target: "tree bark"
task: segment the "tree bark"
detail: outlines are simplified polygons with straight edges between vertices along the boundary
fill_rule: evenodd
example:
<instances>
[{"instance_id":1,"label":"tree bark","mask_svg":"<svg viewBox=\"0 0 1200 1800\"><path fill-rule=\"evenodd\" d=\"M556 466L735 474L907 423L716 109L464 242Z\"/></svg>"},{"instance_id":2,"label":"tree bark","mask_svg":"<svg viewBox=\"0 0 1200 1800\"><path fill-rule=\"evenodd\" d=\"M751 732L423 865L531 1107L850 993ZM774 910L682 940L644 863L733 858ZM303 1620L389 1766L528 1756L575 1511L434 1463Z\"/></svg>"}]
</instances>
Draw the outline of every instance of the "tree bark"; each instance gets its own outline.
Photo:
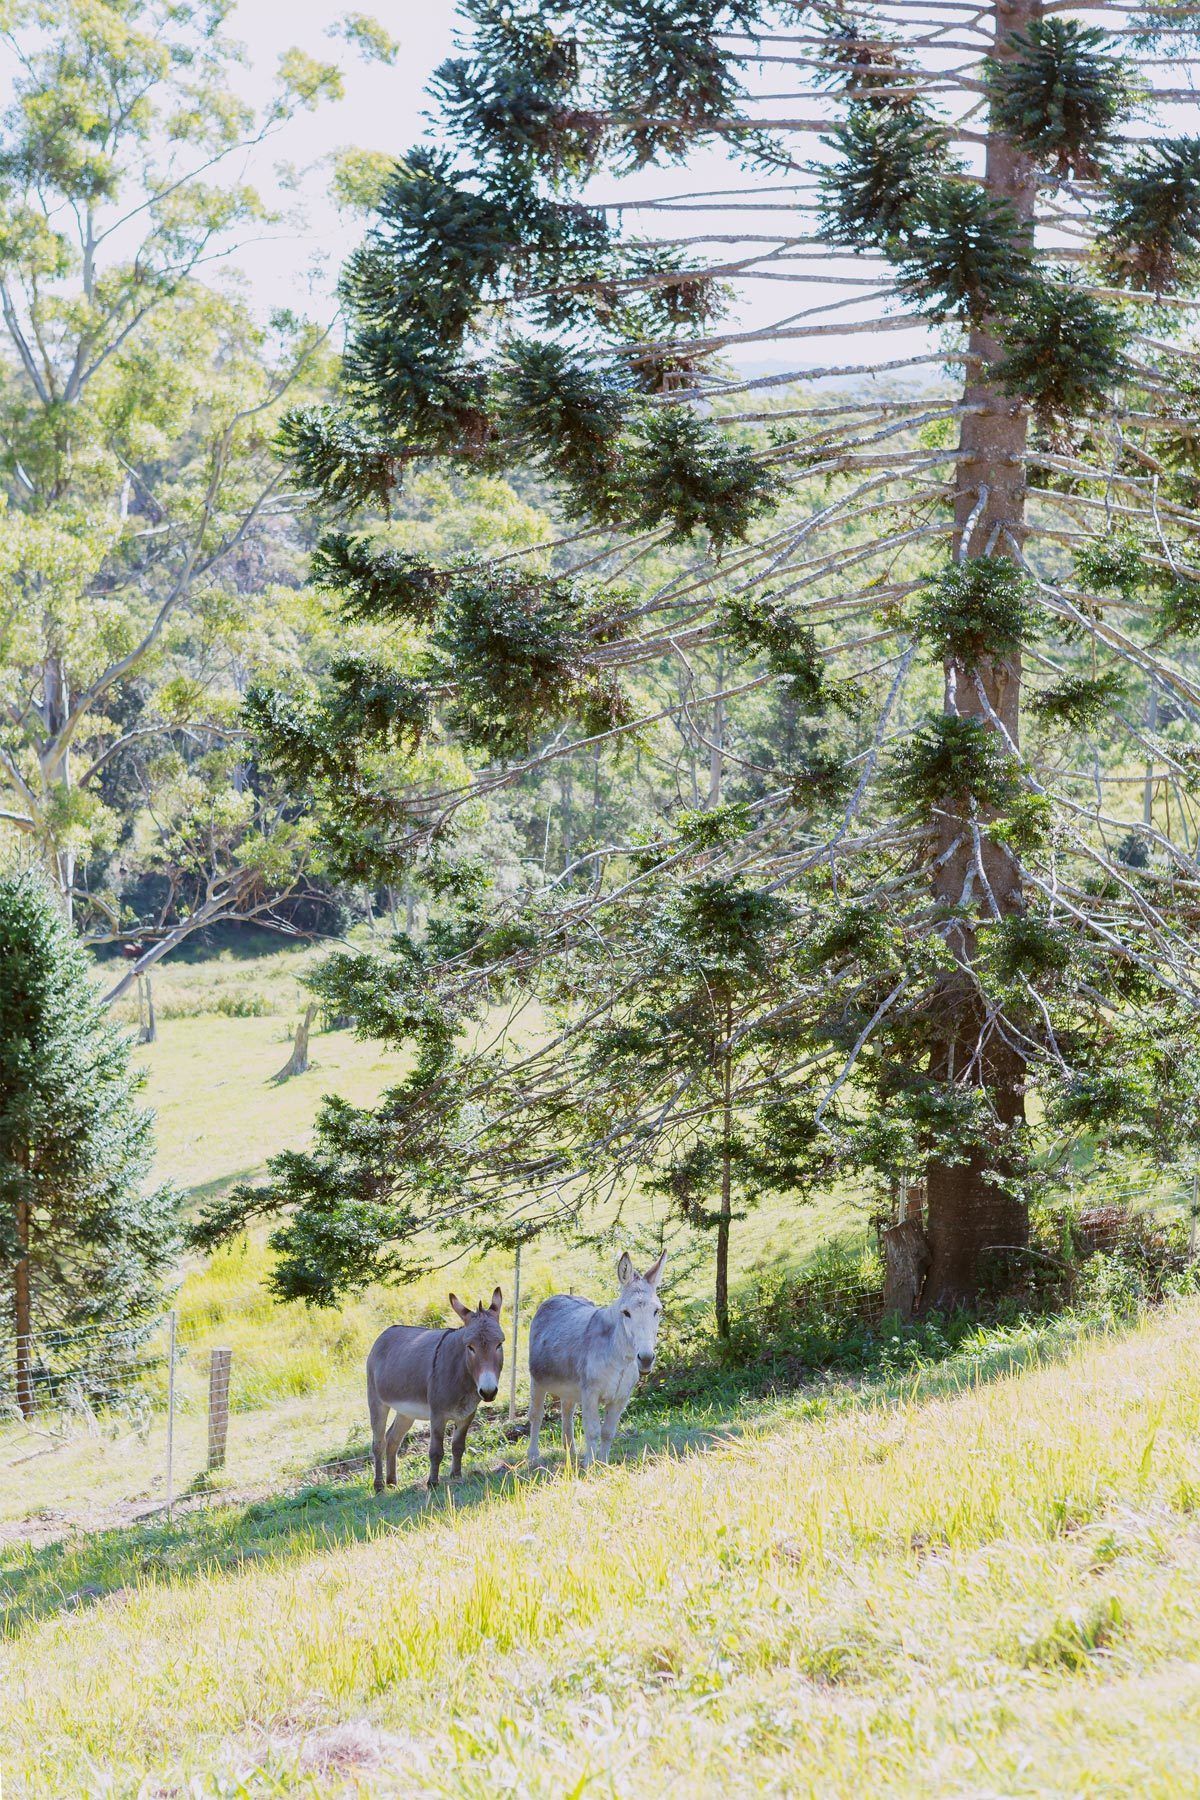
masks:
<instances>
[{"instance_id":1,"label":"tree bark","mask_svg":"<svg viewBox=\"0 0 1200 1800\"><path fill-rule=\"evenodd\" d=\"M30 1240L30 1202L21 1199L16 1206L16 1233L21 1254L14 1270L13 1289L13 1314L16 1345L16 1395L18 1407L23 1418L27 1420L33 1417L35 1409L32 1370L32 1316L29 1250Z\"/></svg>"},{"instance_id":2,"label":"tree bark","mask_svg":"<svg viewBox=\"0 0 1200 1800\"><path fill-rule=\"evenodd\" d=\"M724 659L723 648L718 646L716 664L716 688L711 720L710 738L708 807L712 809L721 805L722 799L725 719L724 696Z\"/></svg>"},{"instance_id":3,"label":"tree bark","mask_svg":"<svg viewBox=\"0 0 1200 1800\"><path fill-rule=\"evenodd\" d=\"M305 1073L309 1067L309 1038L311 1027L317 1011L317 1004L310 1001L297 1027L292 1053L288 1060L273 1079L277 1083L281 1083L292 1077Z\"/></svg>"},{"instance_id":4,"label":"tree bark","mask_svg":"<svg viewBox=\"0 0 1200 1800\"><path fill-rule=\"evenodd\" d=\"M139 1016L139 1029L138 1042L142 1045L148 1045L156 1042L156 1018L153 995L151 974L148 972L138 977Z\"/></svg>"},{"instance_id":5,"label":"tree bark","mask_svg":"<svg viewBox=\"0 0 1200 1800\"><path fill-rule=\"evenodd\" d=\"M960 559L1019 551L1025 540L1027 408L990 382L990 367L1002 349L986 322L971 329L964 405L956 474L954 551ZM932 1261L924 1287L923 1310L970 1301L978 1293L981 1257L992 1245L1022 1245L1029 1235L1026 1204L986 1178L997 1159L972 1151L959 1162L931 1160L928 1166L928 1238ZM961 968L944 979L939 999L941 1042L930 1067L935 1078L981 1088L1001 1130L1024 1122L1025 1060L987 1018L970 971L977 952L975 929L966 918L955 925L947 940ZM1020 912L1024 904L1019 872L1009 853L988 838L983 815L977 854L969 820L951 817L938 820L938 855L961 836L960 849L939 868L934 893L949 906L959 905L970 885L977 903L995 916ZM1022 668L1019 651L1004 657L982 657L974 667L952 659L945 666L944 712L978 721L1014 751L1018 744ZM984 179L989 196L1008 207L1031 236L1037 177L1028 157L995 132L987 144ZM1013 56L1013 40L1043 14L1042 0L996 0L993 54L1001 61Z\"/></svg>"},{"instance_id":6,"label":"tree bark","mask_svg":"<svg viewBox=\"0 0 1200 1800\"><path fill-rule=\"evenodd\" d=\"M931 1259L930 1249L919 1219L905 1218L882 1233L882 1241L886 1270L883 1297L884 1316L891 1314L907 1321L913 1317L919 1302Z\"/></svg>"},{"instance_id":7,"label":"tree bark","mask_svg":"<svg viewBox=\"0 0 1200 1800\"><path fill-rule=\"evenodd\" d=\"M43 803L48 807L57 787L69 791L71 783L70 746L60 741L70 710L70 692L66 670L61 655L52 651L44 658L42 670L43 695L41 708L45 737L45 747L40 756ZM68 920L73 922L73 892L76 860L74 850L68 845L49 844L47 848L51 875L59 891Z\"/></svg>"}]
</instances>

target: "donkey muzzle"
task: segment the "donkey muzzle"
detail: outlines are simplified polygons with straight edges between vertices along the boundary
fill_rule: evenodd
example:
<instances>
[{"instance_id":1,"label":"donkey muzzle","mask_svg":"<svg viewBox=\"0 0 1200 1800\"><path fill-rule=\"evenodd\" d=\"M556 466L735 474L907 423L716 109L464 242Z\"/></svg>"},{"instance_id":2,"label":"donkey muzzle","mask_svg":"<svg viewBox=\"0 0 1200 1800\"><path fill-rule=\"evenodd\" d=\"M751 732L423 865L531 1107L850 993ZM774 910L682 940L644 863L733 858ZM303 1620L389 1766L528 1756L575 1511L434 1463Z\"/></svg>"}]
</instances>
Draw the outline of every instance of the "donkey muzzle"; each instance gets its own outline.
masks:
<instances>
[{"instance_id":1,"label":"donkey muzzle","mask_svg":"<svg viewBox=\"0 0 1200 1800\"><path fill-rule=\"evenodd\" d=\"M477 1392L483 1400L490 1401L494 1399L498 1391L498 1383L494 1381L479 1381Z\"/></svg>"},{"instance_id":2,"label":"donkey muzzle","mask_svg":"<svg viewBox=\"0 0 1200 1800\"><path fill-rule=\"evenodd\" d=\"M656 1359L654 1354L645 1354L639 1353L637 1359L639 1371L644 1373L650 1372L654 1367Z\"/></svg>"}]
</instances>

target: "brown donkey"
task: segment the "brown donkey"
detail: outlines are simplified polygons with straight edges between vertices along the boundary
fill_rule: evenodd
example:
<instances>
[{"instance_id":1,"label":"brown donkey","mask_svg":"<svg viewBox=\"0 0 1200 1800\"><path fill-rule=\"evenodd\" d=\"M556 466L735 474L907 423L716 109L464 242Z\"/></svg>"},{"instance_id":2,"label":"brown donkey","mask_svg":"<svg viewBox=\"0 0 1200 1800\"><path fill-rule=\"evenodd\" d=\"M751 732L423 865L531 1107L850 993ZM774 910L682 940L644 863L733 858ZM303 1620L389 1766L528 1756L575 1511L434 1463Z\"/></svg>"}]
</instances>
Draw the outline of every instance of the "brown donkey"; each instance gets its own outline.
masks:
<instances>
[{"instance_id":1,"label":"brown donkey","mask_svg":"<svg viewBox=\"0 0 1200 1800\"><path fill-rule=\"evenodd\" d=\"M396 1486L396 1456L415 1419L430 1420L429 1489L437 1487L447 1423L455 1421L450 1479L458 1479L468 1430L481 1400L494 1400L503 1364L502 1293L498 1286L487 1309L481 1303L474 1312L451 1293L448 1300L463 1325L442 1330L396 1325L386 1328L374 1343L367 1359L367 1390L373 1442L375 1492L384 1489L384 1451L386 1445L386 1485ZM390 1411L395 1412L389 1428L387 1420Z\"/></svg>"}]
</instances>

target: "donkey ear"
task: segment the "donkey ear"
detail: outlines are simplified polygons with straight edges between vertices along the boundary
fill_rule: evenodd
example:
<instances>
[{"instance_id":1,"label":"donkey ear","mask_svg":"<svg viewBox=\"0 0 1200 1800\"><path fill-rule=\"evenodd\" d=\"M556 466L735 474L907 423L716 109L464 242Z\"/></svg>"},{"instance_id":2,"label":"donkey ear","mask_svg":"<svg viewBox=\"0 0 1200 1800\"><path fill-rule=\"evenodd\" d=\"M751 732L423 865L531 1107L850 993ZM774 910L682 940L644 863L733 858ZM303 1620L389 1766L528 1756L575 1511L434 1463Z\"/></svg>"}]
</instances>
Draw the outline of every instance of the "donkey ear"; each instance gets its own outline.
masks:
<instances>
[{"instance_id":1,"label":"donkey ear","mask_svg":"<svg viewBox=\"0 0 1200 1800\"><path fill-rule=\"evenodd\" d=\"M667 1249L664 1248L657 1259L646 1272L644 1279L652 1288L656 1288L661 1277L667 1256Z\"/></svg>"},{"instance_id":2,"label":"donkey ear","mask_svg":"<svg viewBox=\"0 0 1200 1800\"><path fill-rule=\"evenodd\" d=\"M503 1301L502 1290L498 1285L493 1293L489 1310L494 1314L499 1316L502 1309Z\"/></svg>"},{"instance_id":3,"label":"donkey ear","mask_svg":"<svg viewBox=\"0 0 1200 1800\"><path fill-rule=\"evenodd\" d=\"M633 1278L634 1272L633 1264L628 1252L624 1252L620 1258L617 1267L617 1280L623 1287Z\"/></svg>"},{"instance_id":4,"label":"donkey ear","mask_svg":"<svg viewBox=\"0 0 1200 1800\"><path fill-rule=\"evenodd\" d=\"M449 1295L449 1302L453 1310L460 1319L465 1322L471 1317L471 1311L452 1291Z\"/></svg>"}]
</instances>

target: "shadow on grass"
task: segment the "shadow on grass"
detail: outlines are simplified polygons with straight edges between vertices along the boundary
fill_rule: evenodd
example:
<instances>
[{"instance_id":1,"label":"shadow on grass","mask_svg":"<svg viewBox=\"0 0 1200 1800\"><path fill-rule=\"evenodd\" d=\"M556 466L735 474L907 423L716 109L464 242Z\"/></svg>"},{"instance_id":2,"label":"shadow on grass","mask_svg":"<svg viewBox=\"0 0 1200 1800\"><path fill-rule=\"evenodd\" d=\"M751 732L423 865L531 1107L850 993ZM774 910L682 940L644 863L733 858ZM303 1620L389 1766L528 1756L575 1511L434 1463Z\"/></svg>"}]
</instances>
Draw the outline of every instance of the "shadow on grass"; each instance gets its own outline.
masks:
<instances>
[{"instance_id":1,"label":"shadow on grass","mask_svg":"<svg viewBox=\"0 0 1200 1800\"><path fill-rule=\"evenodd\" d=\"M469 1471L460 1483L431 1495L413 1481L415 1463L401 1477L412 1484L375 1496L365 1466L362 1479L307 1481L302 1487L248 1502L213 1494L196 1506L194 1494L184 1497L172 1522L162 1517L72 1537L43 1546L8 1545L0 1553L0 1636L12 1638L29 1626L63 1613L86 1609L111 1596L150 1585L180 1585L201 1574L234 1573L256 1564L298 1559L407 1528L448 1509L468 1510L503 1488L508 1476Z\"/></svg>"},{"instance_id":2,"label":"shadow on grass","mask_svg":"<svg viewBox=\"0 0 1200 1800\"><path fill-rule=\"evenodd\" d=\"M189 1209L221 1197L235 1185L252 1180L261 1174L265 1165L261 1161L240 1169L227 1172L187 1189L187 1200Z\"/></svg>"},{"instance_id":3,"label":"shadow on grass","mask_svg":"<svg viewBox=\"0 0 1200 1800\"><path fill-rule=\"evenodd\" d=\"M463 1481L431 1495L425 1491L426 1451L421 1439L401 1458L401 1487L374 1495L366 1450L353 1447L302 1472L299 1488L249 1501L211 1497L200 1507L183 1506L172 1523L160 1518L37 1546L10 1545L0 1552L0 1635L11 1638L30 1625L149 1584L179 1585L202 1573L237 1572L255 1564L298 1559L411 1528L446 1511L468 1512L522 1480L526 1444L508 1440L491 1420L469 1442ZM931 1365L850 1379L813 1378L787 1387L783 1372L695 1371L690 1394L681 1392L682 1377L667 1375L639 1394L615 1448L615 1460L625 1462L698 1452L799 1419L944 1397L1060 1360L1092 1332L1076 1319L1039 1322Z\"/></svg>"}]
</instances>

